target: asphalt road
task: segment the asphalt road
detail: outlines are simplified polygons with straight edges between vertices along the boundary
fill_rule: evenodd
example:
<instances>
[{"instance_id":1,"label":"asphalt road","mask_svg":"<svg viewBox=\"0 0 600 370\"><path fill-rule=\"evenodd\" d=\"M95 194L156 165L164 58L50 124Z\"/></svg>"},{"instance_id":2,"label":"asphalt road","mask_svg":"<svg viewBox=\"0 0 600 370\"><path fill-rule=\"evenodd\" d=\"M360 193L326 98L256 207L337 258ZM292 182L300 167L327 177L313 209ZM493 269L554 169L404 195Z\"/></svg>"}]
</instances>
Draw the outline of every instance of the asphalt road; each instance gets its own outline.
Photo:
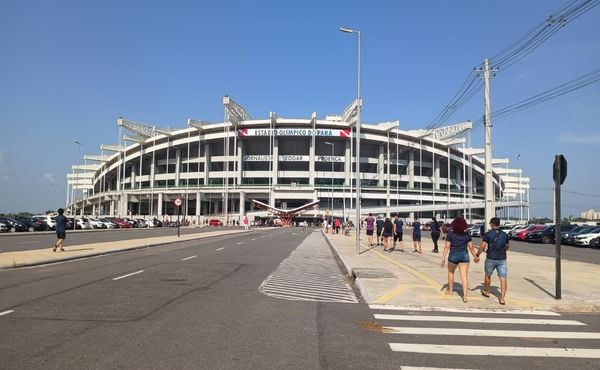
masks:
<instances>
[{"instance_id":1,"label":"asphalt road","mask_svg":"<svg viewBox=\"0 0 600 370\"><path fill-rule=\"evenodd\" d=\"M440 313L407 311L387 312L360 303L315 302L274 298L260 293L261 286L282 264L290 254L309 244L313 248L328 249L326 242L318 232L301 232L297 229L283 228L186 242L52 265L0 271L0 357L3 369L127 368L154 369L283 369L396 369L407 366L502 369L506 368L597 369L599 359L579 358L536 358L528 356L493 357L473 354L486 347L505 346L552 348L561 351L565 348L600 348L598 339L528 339L503 337L443 336L444 328L521 329L529 325L511 324L455 323L448 321L449 315L481 318L503 315L484 313L445 313L442 321L433 321ZM316 269L316 259L298 267L298 274L281 277L290 293L313 288L304 283L302 271L325 278L341 272L335 267L324 270ZM555 331L599 332L600 315L561 315L550 319L579 320L584 326L562 326L546 325L540 330ZM405 350L406 346L416 344L420 349L432 344L461 344L468 347L450 354L421 354ZM397 334L384 330L382 326L433 328L436 334ZM404 321L374 315L390 314L410 316ZM418 321L425 314L431 321ZM502 316L522 319L523 315ZM394 348L391 343L404 343Z\"/></svg>"}]
</instances>

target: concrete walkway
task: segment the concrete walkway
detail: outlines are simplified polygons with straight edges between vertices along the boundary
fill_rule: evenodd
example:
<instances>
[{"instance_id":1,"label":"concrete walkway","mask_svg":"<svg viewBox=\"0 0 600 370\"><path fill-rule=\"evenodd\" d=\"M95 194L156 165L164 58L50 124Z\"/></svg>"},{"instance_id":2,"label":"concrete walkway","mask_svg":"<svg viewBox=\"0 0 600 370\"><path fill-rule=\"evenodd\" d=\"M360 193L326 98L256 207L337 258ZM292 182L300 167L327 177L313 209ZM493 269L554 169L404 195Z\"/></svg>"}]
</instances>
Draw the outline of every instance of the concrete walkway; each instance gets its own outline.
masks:
<instances>
[{"instance_id":1,"label":"concrete walkway","mask_svg":"<svg viewBox=\"0 0 600 370\"><path fill-rule=\"evenodd\" d=\"M555 287L555 258L544 257L508 251L508 289L505 306L501 306L497 300L500 295L499 280L495 274L492 278L491 298L481 296L480 291L483 286L485 253L477 264L471 260L468 277L469 281L468 302L463 304L461 279L457 268L454 281L454 294L450 296L444 294L448 284L447 267L441 268L441 256L444 240L439 240L440 254L432 253L433 244L430 238L424 237L422 241L423 254L413 253L412 241L405 231L404 239L405 251L383 252L383 247L368 247L366 236L361 239L361 253L357 256L355 235L347 236L341 234L325 234L334 249L342 260L348 271L352 273L365 301L370 304L392 305L414 307L437 307L459 309L473 308L505 310L547 310L567 312L600 312L599 265L562 260L562 299L558 300L554 299Z\"/></svg>"}]
</instances>

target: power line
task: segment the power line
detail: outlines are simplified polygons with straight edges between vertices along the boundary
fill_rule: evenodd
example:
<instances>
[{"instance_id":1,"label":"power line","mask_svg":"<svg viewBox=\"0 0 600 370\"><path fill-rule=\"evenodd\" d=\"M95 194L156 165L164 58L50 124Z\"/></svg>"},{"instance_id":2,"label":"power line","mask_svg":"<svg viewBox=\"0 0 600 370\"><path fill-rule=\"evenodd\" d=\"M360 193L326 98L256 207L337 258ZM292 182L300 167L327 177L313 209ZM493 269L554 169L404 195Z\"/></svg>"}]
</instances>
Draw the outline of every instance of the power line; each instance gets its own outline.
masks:
<instances>
[{"instance_id":1,"label":"power line","mask_svg":"<svg viewBox=\"0 0 600 370\"><path fill-rule=\"evenodd\" d=\"M491 65L496 69L504 70L525 57L536 49L566 25L593 8L600 3L600 0L574 0L562 6L559 10L548 17L542 22L531 29L522 36L493 56L490 60ZM481 64L472 69L466 79L450 101L426 128L426 132L429 132L443 124L463 105L469 101L475 94L481 90L483 84L476 72L480 68Z\"/></svg>"}]
</instances>

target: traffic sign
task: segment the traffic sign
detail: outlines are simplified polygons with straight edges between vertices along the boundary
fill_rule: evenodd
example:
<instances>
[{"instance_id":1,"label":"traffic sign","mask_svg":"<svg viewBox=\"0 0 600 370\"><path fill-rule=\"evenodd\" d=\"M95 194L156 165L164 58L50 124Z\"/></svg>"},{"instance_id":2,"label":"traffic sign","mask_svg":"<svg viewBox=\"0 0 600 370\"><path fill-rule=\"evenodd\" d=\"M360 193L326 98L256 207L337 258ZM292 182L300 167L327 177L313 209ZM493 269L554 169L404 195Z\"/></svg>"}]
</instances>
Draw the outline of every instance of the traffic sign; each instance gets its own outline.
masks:
<instances>
[{"instance_id":1,"label":"traffic sign","mask_svg":"<svg viewBox=\"0 0 600 370\"><path fill-rule=\"evenodd\" d=\"M561 154L562 155L557 155L555 156L555 160L553 166L553 178L555 182L556 183L560 183L560 185L562 185L567 175L567 162L565 157Z\"/></svg>"},{"instance_id":2,"label":"traffic sign","mask_svg":"<svg viewBox=\"0 0 600 370\"><path fill-rule=\"evenodd\" d=\"M178 207L180 207L183 203L183 199L179 197L174 200L174 205Z\"/></svg>"}]
</instances>

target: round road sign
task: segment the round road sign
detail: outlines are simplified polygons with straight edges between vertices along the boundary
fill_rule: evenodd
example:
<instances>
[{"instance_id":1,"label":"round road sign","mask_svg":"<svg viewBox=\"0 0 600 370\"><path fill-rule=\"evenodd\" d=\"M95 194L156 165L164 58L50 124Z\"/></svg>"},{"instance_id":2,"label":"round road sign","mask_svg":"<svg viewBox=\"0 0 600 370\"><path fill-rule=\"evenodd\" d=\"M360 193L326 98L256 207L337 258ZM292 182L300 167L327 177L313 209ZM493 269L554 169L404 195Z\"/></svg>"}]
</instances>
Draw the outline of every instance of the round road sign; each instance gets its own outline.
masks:
<instances>
[{"instance_id":1,"label":"round road sign","mask_svg":"<svg viewBox=\"0 0 600 370\"><path fill-rule=\"evenodd\" d=\"M179 197L174 200L174 205L178 207L180 207L183 203L183 202L182 198L179 198Z\"/></svg>"}]
</instances>

